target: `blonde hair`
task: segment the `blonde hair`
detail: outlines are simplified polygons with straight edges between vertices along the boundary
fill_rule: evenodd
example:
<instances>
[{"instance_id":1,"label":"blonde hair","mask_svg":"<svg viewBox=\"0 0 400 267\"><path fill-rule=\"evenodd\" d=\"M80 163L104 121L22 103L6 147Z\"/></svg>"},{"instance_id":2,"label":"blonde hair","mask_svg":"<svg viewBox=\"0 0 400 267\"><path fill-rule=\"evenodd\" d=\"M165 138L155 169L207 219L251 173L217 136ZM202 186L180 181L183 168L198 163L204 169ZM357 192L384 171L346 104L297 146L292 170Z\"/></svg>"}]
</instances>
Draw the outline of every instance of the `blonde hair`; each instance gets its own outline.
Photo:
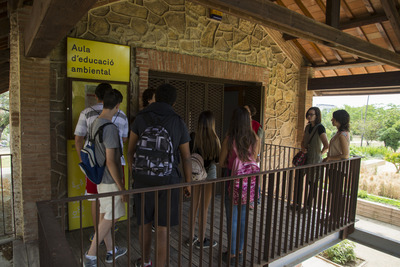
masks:
<instances>
[{"instance_id":1,"label":"blonde hair","mask_svg":"<svg viewBox=\"0 0 400 267\"><path fill-rule=\"evenodd\" d=\"M197 148L201 152L202 156L205 160L212 160L218 158L221 148L220 141L215 131L215 119L212 112L208 110L202 112L199 116L197 129L195 137L193 149L195 151Z\"/></svg>"}]
</instances>

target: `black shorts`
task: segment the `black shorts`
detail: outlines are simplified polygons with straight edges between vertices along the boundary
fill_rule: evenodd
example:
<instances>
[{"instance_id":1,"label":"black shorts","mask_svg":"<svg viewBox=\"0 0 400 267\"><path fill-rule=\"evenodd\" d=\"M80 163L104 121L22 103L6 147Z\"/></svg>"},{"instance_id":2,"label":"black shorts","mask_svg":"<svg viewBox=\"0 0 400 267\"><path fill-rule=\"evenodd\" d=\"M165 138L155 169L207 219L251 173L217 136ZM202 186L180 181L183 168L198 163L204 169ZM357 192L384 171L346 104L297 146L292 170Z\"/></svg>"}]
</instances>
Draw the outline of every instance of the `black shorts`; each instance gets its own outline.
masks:
<instances>
[{"instance_id":1,"label":"black shorts","mask_svg":"<svg viewBox=\"0 0 400 267\"><path fill-rule=\"evenodd\" d=\"M144 224L152 223L155 219L155 193L159 194L158 195L158 226L167 226L167 219L168 211L167 207L168 203L168 190L161 190L163 191L145 193L144 198L145 203L144 214ZM175 189L171 189L170 200L170 226L175 226L179 224L179 212L178 214L180 192L179 188ZM134 197L136 212L137 222L138 226L142 224L141 216L142 194L135 194ZM144 183L139 180L141 179L135 179L133 187L135 189L149 187L149 185ZM175 184L181 182L179 177L174 178L170 178L168 184ZM157 178L162 179L161 176Z\"/></svg>"}]
</instances>

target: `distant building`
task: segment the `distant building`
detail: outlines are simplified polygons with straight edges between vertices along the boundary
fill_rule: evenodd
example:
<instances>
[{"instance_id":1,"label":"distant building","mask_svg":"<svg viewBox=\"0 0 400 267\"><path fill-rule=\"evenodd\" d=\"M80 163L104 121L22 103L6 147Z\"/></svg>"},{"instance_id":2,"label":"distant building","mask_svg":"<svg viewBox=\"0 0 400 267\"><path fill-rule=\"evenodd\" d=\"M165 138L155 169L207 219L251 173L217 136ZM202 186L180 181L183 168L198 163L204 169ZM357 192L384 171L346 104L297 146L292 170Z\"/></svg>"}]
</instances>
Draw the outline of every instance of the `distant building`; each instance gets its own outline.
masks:
<instances>
[{"instance_id":1,"label":"distant building","mask_svg":"<svg viewBox=\"0 0 400 267\"><path fill-rule=\"evenodd\" d=\"M330 104L317 104L316 106L322 110L328 110L328 112L333 109L337 108L337 106Z\"/></svg>"}]
</instances>

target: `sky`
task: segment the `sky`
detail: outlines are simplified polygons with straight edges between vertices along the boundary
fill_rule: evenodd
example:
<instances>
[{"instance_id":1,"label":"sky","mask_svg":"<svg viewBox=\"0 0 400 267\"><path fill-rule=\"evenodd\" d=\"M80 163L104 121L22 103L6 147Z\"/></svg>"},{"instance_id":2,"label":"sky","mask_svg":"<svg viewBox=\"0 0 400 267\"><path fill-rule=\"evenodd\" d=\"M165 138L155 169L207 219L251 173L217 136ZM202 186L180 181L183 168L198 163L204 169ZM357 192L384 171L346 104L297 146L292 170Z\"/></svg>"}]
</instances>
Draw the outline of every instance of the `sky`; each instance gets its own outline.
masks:
<instances>
[{"instance_id":1,"label":"sky","mask_svg":"<svg viewBox=\"0 0 400 267\"><path fill-rule=\"evenodd\" d=\"M363 106L367 104L367 95L360 96L313 96L313 106L321 104L327 104L334 105L339 108L343 108L345 104L354 107L359 107ZM370 95L368 103L369 105L374 104L385 104L383 105L391 104L400 105L400 94L387 94L383 95Z\"/></svg>"}]
</instances>

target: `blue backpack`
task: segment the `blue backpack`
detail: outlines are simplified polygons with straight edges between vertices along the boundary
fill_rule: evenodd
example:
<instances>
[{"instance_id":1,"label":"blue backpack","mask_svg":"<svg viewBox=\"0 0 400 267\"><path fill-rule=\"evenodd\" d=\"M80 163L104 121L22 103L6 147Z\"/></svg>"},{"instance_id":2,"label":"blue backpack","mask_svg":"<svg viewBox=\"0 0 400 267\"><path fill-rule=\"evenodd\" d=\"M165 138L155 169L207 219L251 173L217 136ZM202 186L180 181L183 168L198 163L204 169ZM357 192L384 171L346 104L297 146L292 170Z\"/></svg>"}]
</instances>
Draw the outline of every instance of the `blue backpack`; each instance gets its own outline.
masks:
<instances>
[{"instance_id":1,"label":"blue backpack","mask_svg":"<svg viewBox=\"0 0 400 267\"><path fill-rule=\"evenodd\" d=\"M80 152L82 162L79 163L79 167L80 167L82 171L89 180L95 184L101 184L105 168L105 161L100 165L97 161L95 153L95 140L97 135L99 135L99 143L103 143L103 131L104 127L114 123L106 123L99 127L92 139L89 131L89 139L87 143L84 148Z\"/></svg>"}]
</instances>

